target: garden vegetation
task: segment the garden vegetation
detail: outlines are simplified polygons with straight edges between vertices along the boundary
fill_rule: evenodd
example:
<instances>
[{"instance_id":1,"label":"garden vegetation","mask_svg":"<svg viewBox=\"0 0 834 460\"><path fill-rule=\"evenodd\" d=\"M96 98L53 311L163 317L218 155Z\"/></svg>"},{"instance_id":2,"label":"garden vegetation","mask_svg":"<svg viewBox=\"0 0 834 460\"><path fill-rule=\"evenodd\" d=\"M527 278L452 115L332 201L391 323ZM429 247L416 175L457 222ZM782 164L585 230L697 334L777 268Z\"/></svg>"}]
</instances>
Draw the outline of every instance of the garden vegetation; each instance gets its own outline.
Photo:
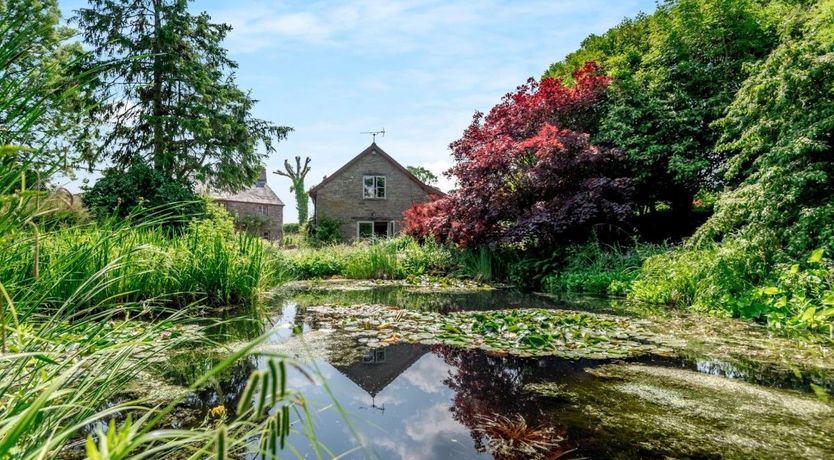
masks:
<instances>
[{"instance_id":1,"label":"garden vegetation","mask_svg":"<svg viewBox=\"0 0 834 460\"><path fill-rule=\"evenodd\" d=\"M667 0L652 14L628 19L603 34L588 37L576 51L551 66L540 80L531 80L508 95L486 115L476 114L472 125L451 146L456 163L447 174L458 181L458 189L441 199L411 208L406 214L403 231L414 236L473 249L487 247L509 277L552 291L579 291L624 295L632 299L764 321L779 330L834 332L834 294L832 256L834 252L834 52L834 3L830 0Z\"/></svg>"}]
</instances>

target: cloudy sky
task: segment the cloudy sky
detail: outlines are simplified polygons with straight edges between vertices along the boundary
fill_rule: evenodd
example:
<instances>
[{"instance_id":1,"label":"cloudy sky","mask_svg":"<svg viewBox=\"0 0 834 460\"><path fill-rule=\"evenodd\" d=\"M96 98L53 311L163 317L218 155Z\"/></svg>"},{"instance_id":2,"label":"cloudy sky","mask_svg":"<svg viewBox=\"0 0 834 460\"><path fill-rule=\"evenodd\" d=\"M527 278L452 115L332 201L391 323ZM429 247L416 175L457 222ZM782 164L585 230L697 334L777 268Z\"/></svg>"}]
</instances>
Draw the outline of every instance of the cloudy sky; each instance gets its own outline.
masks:
<instances>
[{"instance_id":1,"label":"cloudy sky","mask_svg":"<svg viewBox=\"0 0 834 460\"><path fill-rule=\"evenodd\" d=\"M268 160L269 171L275 171L285 159L299 155L313 158L306 185L313 186L366 147L372 139L361 131L387 130L385 137L377 139L379 145L405 165L423 165L439 176L451 165L448 144L460 136L476 110L485 111L530 76L538 77L549 65L577 47L587 34L604 32L623 18L654 9L656 0L481 0L414 0L392 1L370 0L323 1L199 0L192 3L192 11L208 11L215 21L229 23L235 28L226 41L231 57L238 62L237 83L259 100L255 115L295 129ZM270 173L269 183L286 204L285 222L297 220L288 180ZM66 15L86 2L77 0L64 0L60 3ZM439 186L445 190L453 184L443 177Z\"/></svg>"}]
</instances>

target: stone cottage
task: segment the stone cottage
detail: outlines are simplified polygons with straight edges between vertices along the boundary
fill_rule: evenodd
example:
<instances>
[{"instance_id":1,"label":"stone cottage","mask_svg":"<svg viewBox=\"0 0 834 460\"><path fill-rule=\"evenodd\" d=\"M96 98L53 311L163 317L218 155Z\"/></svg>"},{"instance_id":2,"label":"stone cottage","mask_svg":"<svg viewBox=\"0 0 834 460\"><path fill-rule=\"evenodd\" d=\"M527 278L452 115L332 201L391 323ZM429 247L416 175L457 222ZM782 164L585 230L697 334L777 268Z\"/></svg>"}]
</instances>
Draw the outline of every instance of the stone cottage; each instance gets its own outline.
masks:
<instances>
[{"instance_id":1,"label":"stone cottage","mask_svg":"<svg viewBox=\"0 0 834 460\"><path fill-rule=\"evenodd\" d=\"M429 201L432 196L443 196L441 191L422 182L373 142L371 145L331 175L325 177L323 181L309 190L314 206L314 218L316 222L324 218L335 219L341 223L341 234L344 241L366 238L392 236L398 234L404 211L416 203Z\"/></svg>"},{"instance_id":2,"label":"stone cottage","mask_svg":"<svg viewBox=\"0 0 834 460\"><path fill-rule=\"evenodd\" d=\"M283 234L283 212L284 204L277 195L266 183L266 170L264 169L255 185L237 192L232 192L217 190L207 190L208 195L226 208L229 213L233 216L238 227L247 231L251 234L256 235L268 240L281 241ZM204 187L198 186L198 190L206 192Z\"/></svg>"}]
</instances>

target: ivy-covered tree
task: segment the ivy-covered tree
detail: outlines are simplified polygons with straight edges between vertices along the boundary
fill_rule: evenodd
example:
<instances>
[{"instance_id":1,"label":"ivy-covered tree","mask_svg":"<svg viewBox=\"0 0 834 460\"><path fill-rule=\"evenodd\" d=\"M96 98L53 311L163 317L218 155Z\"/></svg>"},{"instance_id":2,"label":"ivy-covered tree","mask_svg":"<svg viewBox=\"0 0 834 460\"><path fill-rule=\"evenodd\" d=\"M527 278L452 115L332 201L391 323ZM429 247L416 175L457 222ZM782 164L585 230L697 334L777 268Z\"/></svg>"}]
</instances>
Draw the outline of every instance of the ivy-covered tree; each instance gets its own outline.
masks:
<instances>
[{"instance_id":1,"label":"ivy-covered tree","mask_svg":"<svg viewBox=\"0 0 834 460\"><path fill-rule=\"evenodd\" d=\"M206 12L194 15L189 12L187 0L90 0L89 7L78 10L74 20L80 29L81 35L99 61L108 61L96 92L101 104L92 114L86 137L78 147L90 164L104 159L122 170L139 161L145 162L168 178L190 178L202 181L215 188L236 189L254 183L260 172L263 159L274 150L273 143L284 138L291 130L254 117L251 112L256 101L236 86L233 70L237 67L220 44L232 28L225 24L212 23Z\"/></svg>"},{"instance_id":2,"label":"ivy-covered tree","mask_svg":"<svg viewBox=\"0 0 834 460\"><path fill-rule=\"evenodd\" d=\"M284 160L284 170L276 170L274 173L291 179L292 184L289 192L294 193L296 201L296 207L298 214L298 222L302 225L306 224L308 217L308 206L309 198L304 184L306 176L311 169L309 165L312 160L307 156L302 167L300 155L295 157L296 165L294 169L287 159Z\"/></svg>"},{"instance_id":3,"label":"ivy-covered tree","mask_svg":"<svg viewBox=\"0 0 834 460\"><path fill-rule=\"evenodd\" d=\"M604 105L609 78L602 75L595 63L588 63L574 75L575 84L570 88L557 79L546 78L539 82L532 80L507 96L485 116L477 113L462 137L451 145L455 162L449 173L457 179L458 187L456 191L432 203L416 206L405 213L403 231L418 237L431 236L466 246L515 242L525 247L548 248L587 238L593 225L604 223L620 224L631 214L630 181L623 174L622 154L615 149L591 145L588 132L596 126Z\"/></svg>"}]
</instances>

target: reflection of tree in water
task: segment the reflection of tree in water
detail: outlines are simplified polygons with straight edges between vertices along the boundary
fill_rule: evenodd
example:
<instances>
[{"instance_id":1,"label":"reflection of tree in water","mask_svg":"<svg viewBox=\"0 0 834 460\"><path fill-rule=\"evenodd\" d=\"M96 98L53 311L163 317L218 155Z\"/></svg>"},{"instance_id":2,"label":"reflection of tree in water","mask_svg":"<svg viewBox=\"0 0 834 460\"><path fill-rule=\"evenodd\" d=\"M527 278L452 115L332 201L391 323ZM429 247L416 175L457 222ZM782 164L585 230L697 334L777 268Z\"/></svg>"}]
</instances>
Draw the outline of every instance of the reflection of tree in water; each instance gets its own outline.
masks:
<instances>
[{"instance_id":1,"label":"reflection of tree in water","mask_svg":"<svg viewBox=\"0 0 834 460\"><path fill-rule=\"evenodd\" d=\"M346 305L369 304L396 305L414 310L440 312L444 313L467 310L487 310L506 307L510 305L532 308L554 308L554 303L543 297L526 294L517 291L500 289L467 291L465 292L421 290L413 287L384 286L365 289L311 289L292 292L287 296L300 307L329 304Z\"/></svg>"},{"instance_id":2,"label":"reflection of tree in water","mask_svg":"<svg viewBox=\"0 0 834 460\"><path fill-rule=\"evenodd\" d=\"M497 459L506 460L528 458L538 458L549 459L558 458L571 449L562 439L566 432L566 427L554 427L541 410L535 397L530 393L523 390L524 385L533 379L536 368L517 358L490 356L481 351L456 349L444 346L435 346L432 351L455 369L443 382L455 392L452 404L453 417L469 429L476 447L481 452L489 451ZM540 441L546 438L546 442L540 442L541 447L533 457L530 452L510 451L499 447L529 442Z\"/></svg>"}]
</instances>

